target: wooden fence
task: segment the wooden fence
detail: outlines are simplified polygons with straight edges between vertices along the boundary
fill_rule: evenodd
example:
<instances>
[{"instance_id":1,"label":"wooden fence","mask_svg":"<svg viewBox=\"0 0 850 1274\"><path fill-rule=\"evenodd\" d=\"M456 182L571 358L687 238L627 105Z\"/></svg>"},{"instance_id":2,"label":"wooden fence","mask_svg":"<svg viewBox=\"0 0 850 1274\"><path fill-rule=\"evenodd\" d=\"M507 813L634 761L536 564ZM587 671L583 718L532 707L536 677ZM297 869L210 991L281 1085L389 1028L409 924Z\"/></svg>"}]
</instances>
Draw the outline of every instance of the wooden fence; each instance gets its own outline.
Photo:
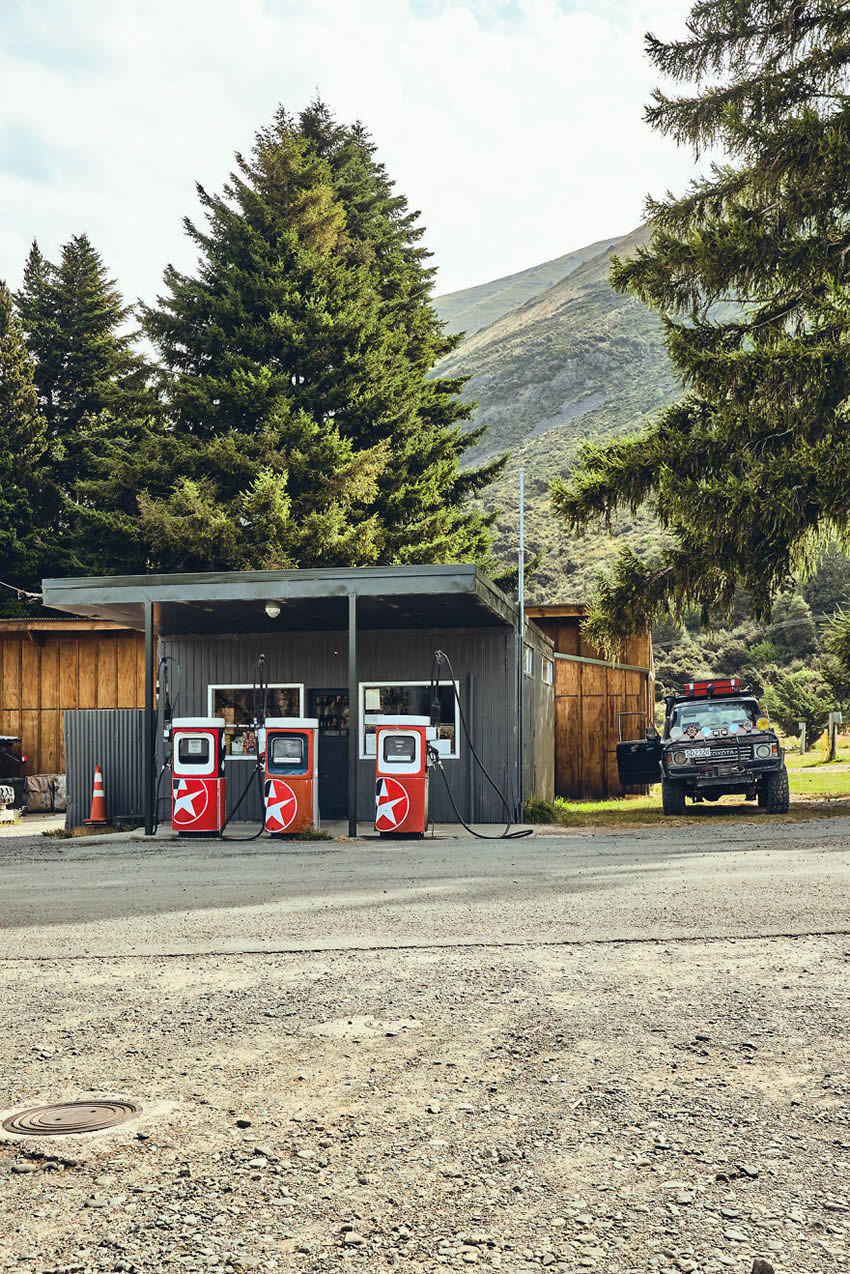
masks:
<instances>
[{"instance_id":1,"label":"wooden fence","mask_svg":"<svg viewBox=\"0 0 850 1274\"><path fill-rule=\"evenodd\" d=\"M0 734L20 736L27 761L23 774L62 773L65 769L63 718L65 709L136 708L144 705L144 639L141 634L101 621L75 620L22 620L0 619Z\"/></svg>"}]
</instances>

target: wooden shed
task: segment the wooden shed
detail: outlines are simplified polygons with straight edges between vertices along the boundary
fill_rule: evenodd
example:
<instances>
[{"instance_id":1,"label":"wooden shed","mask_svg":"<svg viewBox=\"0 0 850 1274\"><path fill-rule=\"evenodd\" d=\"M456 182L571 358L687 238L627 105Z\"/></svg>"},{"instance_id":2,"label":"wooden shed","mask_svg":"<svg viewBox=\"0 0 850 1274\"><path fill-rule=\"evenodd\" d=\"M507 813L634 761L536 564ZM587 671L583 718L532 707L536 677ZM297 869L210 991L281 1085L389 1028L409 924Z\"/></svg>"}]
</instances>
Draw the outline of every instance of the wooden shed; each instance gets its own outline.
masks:
<instances>
[{"instance_id":1,"label":"wooden shed","mask_svg":"<svg viewBox=\"0 0 850 1274\"><path fill-rule=\"evenodd\" d=\"M0 619L0 734L19 736L28 759L22 774L64 773L65 766L63 720L65 709L90 708L136 708L144 706L144 635L106 621L68 618Z\"/></svg>"},{"instance_id":2,"label":"wooden shed","mask_svg":"<svg viewBox=\"0 0 850 1274\"><path fill-rule=\"evenodd\" d=\"M617 774L616 749L620 714L638 714L623 718L624 738L642 734L654 710L655 684L651 635L648 631L631 639L618 661L605 660L601 652L583 637L580 626L587 610L582 604L558 604L526 607L526 615L553 640L555 652L555 791L558 796L574 799L596 799L624 794Z\"/></svg>"}]
</instances>

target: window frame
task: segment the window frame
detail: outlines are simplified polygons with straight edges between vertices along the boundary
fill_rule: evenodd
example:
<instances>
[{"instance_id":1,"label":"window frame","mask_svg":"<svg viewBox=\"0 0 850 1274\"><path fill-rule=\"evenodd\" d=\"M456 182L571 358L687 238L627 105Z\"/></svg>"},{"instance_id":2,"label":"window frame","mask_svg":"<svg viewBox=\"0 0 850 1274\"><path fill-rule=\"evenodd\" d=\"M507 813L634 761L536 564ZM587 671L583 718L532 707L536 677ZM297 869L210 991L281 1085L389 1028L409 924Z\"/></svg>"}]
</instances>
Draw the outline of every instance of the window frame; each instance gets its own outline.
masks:
<instances>
[{"instance_id":1,"label":"window frame","mask_svg":"<svg viewBox=\"0 0 850 1274\"><path fill-rule=\"evenodd\" d=\"M524 642L523 672L525 676L532 679L534 678L534 663L535 647L529 642Z\"/></svg>"},{"instance_id":2,"label":"window frame","mask_svg":"<svg viewBox=\"0 0 850 1274\"><path fill-rule=\"evenodd\" d=\"M394 680L371 680L358 682L358 754L360 760L376 761L376 753L366 753L366 726L365 693L367 689L380 689L386 687L430 687L431 681L414 679L406 680L392 679ZM456 698L455 707L455 728L454 751L440 754L443 761L461 760L461 729L460 716L457 705L460 701L459 681L442 681L441 685L453 685ZM373 716L381 714L371 712L367 715Z\"/></svg>"},{"instance_id":3,"label":"window frame","mask_svg":"<svg viewBox=\"0 0 850 1274\"><path fill-rule=\"evenodd\" d=\"M254 683L207 683L207 701L208 715L211 719L215 716L214 707L214 691L219 690L254 690ZM298 714L300 718L304 718L305 688L305 683L269 683L267 687L269 691L279 689L296 690L298 694L298 701L299 705ZM225 755L225 762L250 761L256 764L257 758L257 753L247 753L235 756Z\"/></svg>"},{"instance_id":4,"label":"window frame","mask_svg":"<svg viewBox=\"0 0 850 1274\"><path fill-rule=\"evenodd\" d=\"M554 677L555 665L554 660L545 655L541 657L541 666L542 668L541 679L544 685L554 685Z\"/></svg>"}]
</instances>

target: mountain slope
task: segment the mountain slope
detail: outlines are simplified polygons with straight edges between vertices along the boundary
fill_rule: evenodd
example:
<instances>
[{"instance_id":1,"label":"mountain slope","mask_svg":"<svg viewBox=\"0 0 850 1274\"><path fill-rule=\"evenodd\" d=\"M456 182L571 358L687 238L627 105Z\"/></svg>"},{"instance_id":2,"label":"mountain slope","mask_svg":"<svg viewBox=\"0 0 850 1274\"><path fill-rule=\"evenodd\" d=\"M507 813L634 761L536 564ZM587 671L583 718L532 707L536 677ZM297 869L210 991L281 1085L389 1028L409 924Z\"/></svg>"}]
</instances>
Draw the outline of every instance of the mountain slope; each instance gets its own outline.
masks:
<instances>
[{"instance_id":1,"label":"mountain slope","mask_svg":"<svg viewBox=\"0 0 850 1274\"><path fill-rule=\"evenodd\" d=\"M443 295L435 300L435 306L447 329L452 334L463 331L469 336L492 323L504 314L536 296L545 289L560 281L585 262L616 243L616 239L602 240L585 248L508 276L466 289Z\"/></svg>"},{"instance_id":2,"label":"mountain slope","mask_svg":"<svg viewBox=\"0 0 850 1274\"><path fill-rule=\"evenodd\" d=\"M484 506L500 508L498 552L507 558L515 556L518 524L518 467L524 466L526 477L526 540L531 550L546 555L531 587L536 600L577 600L587 595L596 570L612 558L618 541L624 538L639 551L657 541L657 527L648 515L621 519L612 534L573 540L549 512L548 489L552 478L569 470L581 440L637 431L645 419L681 394L665 349L659 318L638 301L615 293L607 282L611 252L626 256L648 240L650 230L644 225L581 262L565 276L471 335L439 365L439 374L470 377L464 395L478 404L473 422L488 424L488 431L471 461L509 450L512 455L503 477L485 494ZM443 298L435 299L435 306L442 315Z\"/></svg>"}]
</instances>

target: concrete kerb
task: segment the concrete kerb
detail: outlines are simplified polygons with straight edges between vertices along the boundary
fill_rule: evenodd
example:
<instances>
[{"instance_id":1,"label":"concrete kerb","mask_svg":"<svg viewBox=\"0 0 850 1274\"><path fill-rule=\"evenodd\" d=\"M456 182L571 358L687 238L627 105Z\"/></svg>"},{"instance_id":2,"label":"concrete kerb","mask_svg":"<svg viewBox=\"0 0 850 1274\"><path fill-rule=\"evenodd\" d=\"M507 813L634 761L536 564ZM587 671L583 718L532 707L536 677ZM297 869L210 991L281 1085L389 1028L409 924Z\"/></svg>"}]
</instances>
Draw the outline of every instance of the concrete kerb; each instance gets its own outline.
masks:
<instances>
[{"instance_id":1,"label":"concrete kerb","mask_svg":"<svg viewBox=\"0 0 850 1274\"><path fill-rule=\"evenodd\" d=\"M170 824L162 825L154 836L146 837L143 827L125 831L55 839L69 840L74 846L132 840L159 844L168 843L189 845L195 841L199 843L238 841L241 837L244 844L257 827L256 822L238 822L230 825L231 837L188 838L173 832ZM356 841L348 839L346 822L341 821L325 824L322 828L332 841L352 843L367 842L389 848L403 844L417 844L422 842L417 838L381 836L370 822L359 824ZM458 840L470 835L460 824L443 824L436 827L433 836L430 829L424 840ZM264 845L273 844L281 848L293 848L311 843L309 838L302 839L261 835L256 839ZM473 829L481 835L493 838L498 838L504 829L504 824L490 825L475 824ZM512 827L510 831L523 831L531 825L523 824Z\"/></svg>"}]
</instances>

